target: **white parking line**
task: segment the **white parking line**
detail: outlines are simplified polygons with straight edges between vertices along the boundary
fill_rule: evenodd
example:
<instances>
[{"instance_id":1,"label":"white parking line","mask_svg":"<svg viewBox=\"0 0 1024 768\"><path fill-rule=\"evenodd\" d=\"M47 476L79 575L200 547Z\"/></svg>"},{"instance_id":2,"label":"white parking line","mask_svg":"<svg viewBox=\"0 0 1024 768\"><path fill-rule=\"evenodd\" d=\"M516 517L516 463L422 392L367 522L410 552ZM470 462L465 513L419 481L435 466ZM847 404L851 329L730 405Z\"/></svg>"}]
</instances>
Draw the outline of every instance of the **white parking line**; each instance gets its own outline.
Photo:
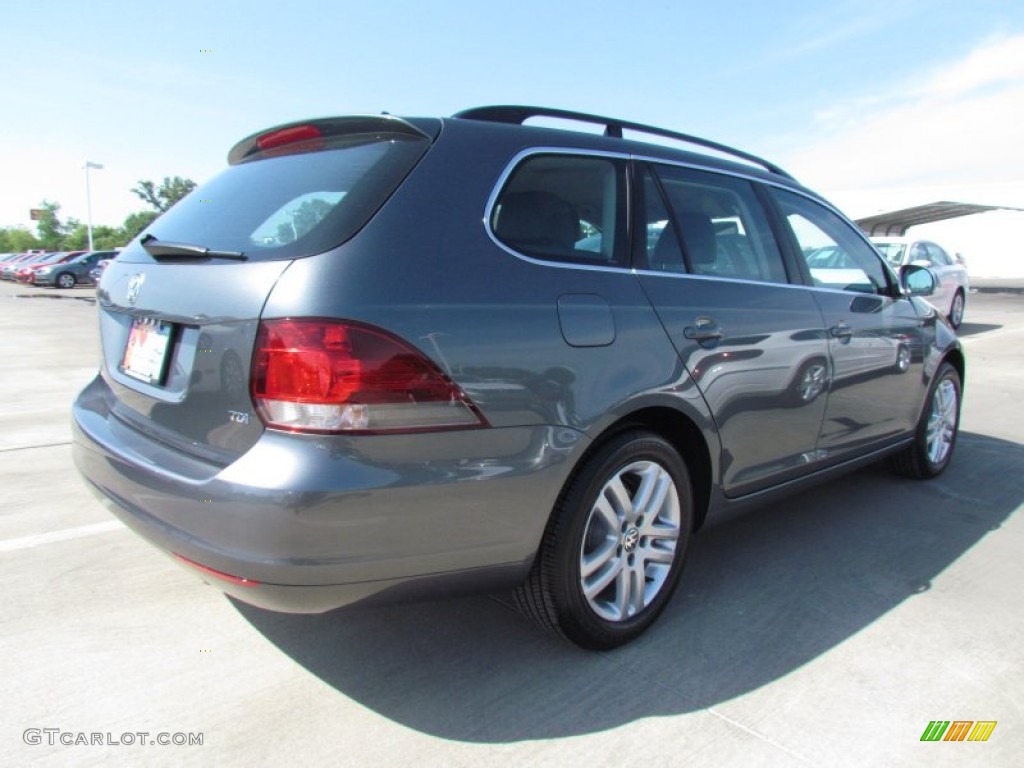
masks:
<instances>
[{"instance_id":1,"label":"white parking line","mask_svg":"<svg viewBox=\"0 0 1024 768\"><path fill-rule=\"evenodd\" d=\"M116 520L106 522L66 529L35 535L0 541L0 553L22 550L57 542L77 539L123 529L124 524Z\"/></svg>"}]
</instances>

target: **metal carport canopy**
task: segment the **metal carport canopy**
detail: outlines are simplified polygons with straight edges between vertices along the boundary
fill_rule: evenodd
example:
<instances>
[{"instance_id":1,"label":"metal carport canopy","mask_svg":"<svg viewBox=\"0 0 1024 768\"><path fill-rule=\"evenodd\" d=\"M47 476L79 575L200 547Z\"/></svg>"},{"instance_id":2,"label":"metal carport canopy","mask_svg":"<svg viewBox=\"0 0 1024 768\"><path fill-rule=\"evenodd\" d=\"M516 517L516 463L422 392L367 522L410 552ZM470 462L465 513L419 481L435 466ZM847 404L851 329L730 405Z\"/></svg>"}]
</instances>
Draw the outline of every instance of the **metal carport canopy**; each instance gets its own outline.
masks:
<instances>
[{"instance_id":1,"label":"metal carport canopy","mask_svg":"<svg viewBox=\"0 0 1024 768\"><path fill-rule=\"evenodd\" d=\"M861 229L869 235L903 236L910 227L994 210L1024 210L1002 206L993 206L943 201L932 203L860 218L855 221Z\"/></svg>"}]
</instances>

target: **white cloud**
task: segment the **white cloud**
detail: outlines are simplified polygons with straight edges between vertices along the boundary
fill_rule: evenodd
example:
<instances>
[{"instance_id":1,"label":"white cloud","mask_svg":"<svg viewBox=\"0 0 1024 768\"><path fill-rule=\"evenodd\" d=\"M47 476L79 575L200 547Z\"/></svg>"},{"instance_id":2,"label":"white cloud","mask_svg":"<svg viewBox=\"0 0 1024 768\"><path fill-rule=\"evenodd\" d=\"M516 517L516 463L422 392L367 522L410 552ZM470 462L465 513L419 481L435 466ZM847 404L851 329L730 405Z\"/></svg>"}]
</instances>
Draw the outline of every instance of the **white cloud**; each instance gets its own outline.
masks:
<instances>
[{"instance_id":1,"label":"white cloud","mask_svg":"<svg viewBox=\"0 0 1024 768\"><path fill-rule=\"evenodd\" d=\"M966 56L943 67L920 73L891 87L829 105L816 116L816 127L809 143L788 153L786 165L804 182L836 200L853 214L956 196L968 192L973 196L969 201L1024 206L1024 149L1020 138L1024 117L1024 35L985 42ZM861 212L849 209L864 206Z\"/></svg>"}]
</instances>

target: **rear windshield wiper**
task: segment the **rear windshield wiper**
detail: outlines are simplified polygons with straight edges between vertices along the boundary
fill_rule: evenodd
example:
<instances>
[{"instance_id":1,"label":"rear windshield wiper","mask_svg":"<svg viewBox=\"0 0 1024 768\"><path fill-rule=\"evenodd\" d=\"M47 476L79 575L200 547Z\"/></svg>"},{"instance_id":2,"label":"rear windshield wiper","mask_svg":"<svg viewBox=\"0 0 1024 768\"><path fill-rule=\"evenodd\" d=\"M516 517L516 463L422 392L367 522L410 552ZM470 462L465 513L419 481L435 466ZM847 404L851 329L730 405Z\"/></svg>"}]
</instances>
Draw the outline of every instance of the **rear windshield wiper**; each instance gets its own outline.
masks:
<instances>
[{"instance_id":1,"label":"rear windshield wiper","mask_svg":"<svg viewBox=\"0 0 1024 768\"><path fill-rule=\"evenodd\" d=\"M158 240L153 234L148 234L139 242L150 255L156 257L167 256L176 257L213 258L223 258L243 260L247 258L243 252L217 250L191 244Z\"/></svg>"}]
</instances>

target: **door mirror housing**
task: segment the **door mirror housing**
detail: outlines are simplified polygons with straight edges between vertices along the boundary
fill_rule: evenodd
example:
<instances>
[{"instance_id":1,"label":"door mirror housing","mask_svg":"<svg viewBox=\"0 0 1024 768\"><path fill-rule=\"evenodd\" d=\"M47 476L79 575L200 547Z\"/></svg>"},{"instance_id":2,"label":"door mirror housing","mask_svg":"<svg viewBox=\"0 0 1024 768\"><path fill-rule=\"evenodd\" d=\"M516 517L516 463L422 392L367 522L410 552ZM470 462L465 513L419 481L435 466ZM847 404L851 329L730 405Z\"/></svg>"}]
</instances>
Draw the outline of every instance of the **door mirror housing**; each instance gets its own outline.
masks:
<instances>
[{"instance_id":1,"label":"door mirror housing","mask_svg":"<svg viewBox=\"0 0 1024 768\"><path fill-rule=\"evenodd\" d=\"M929 296L933 294L937 285L936 277L929 268L914 264L902 266L900 273L900 282L906 294L913 296Z\"/></svg>"}]
</instances>

